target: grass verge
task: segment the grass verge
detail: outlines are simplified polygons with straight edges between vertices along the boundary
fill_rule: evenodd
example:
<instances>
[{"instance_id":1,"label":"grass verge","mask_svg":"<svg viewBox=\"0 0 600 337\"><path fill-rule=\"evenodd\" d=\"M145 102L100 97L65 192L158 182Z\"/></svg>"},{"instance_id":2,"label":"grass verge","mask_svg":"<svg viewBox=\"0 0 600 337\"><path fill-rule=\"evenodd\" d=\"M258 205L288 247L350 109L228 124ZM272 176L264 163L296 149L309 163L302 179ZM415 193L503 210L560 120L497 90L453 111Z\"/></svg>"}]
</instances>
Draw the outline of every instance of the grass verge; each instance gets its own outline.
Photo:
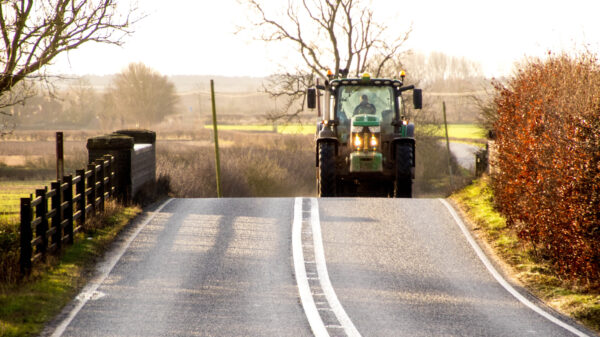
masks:
<instances>
[{"instance_id":1,"label":"grass verge","mask_svg":"<svg viewBox=\"0 0 600 337\"><path fill-rule=\"evenodd\" d=\"M557 310L579 321L596 332L600 332L600 290L587 287L562 280L553 273L550 264L537 256L527 244L521 242L514 231L506 226L506 222L502 215L495 210L493 204L493 193L488 184L490 178L484 177L450 197L459 207L471 222L476 233L493 251L499 257L505 267L505 271L547 304Z\"/></svg>"},{"instance_id":2,"label":"grass verge","mask_svg":"<svg viewBox=\"0 0 600 337\"><path fill-rule=\"evenodd\" d=\"M45 323L59 313L63 306L67 304L86 282L89 270L97 258L101 255L116 236L142 209L135 207L124 207L112 202L106 205L105 212L92 223L92 229L84 234L79 234L74 245L68 248L59 261L55 258L42 265L37 267L29 278L17 284L0 284L0 336L33 336L39 334Z\"/></svg>"}]
</instances>

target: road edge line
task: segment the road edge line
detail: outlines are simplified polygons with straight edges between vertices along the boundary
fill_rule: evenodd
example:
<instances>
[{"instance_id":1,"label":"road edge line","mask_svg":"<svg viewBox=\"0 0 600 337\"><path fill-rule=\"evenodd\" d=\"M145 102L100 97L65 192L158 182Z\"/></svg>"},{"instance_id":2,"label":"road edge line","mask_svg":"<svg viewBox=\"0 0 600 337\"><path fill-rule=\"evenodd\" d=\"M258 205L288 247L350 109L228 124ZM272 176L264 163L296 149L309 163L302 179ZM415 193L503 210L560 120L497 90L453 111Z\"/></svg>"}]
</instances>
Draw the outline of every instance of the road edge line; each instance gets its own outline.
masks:
<instances>
[{"instance_id":1,"label":"road edge line","mask_svg":"<svg viewBox=\"0 0 600 337\"><path fill-rule=\"evenodd\" d=\"M294 216L292 226L292 247L293 259L296 281L300 297L301 303L310 326L313 333L316 337L330 337L322 320L318 311L311 292L306 274L305 263L303 252L301 232L302 226L302 197L296 197L294 204Z\"/></svg>"},{"instance_id":2,"label":"road edge line","mask_svg":"<svg viewBox=\"0 0 600 337\"><path fill-rule=\"evenodd\" d=\"M512 295L523 304L540 315L553 323L578 336L584 337L588 337L590 336L571 325L566 323L550 314L526 298L521 294L507 281L503 277L492 264L471 234L464 223L455 210L445 199L438 199L448 210L466 238L469 243L485 266L495 279L499 283Z\"/></svg>"},{"instance_id":3,"label":"road edge line","mask_svg":"<svg viewBox=\"0 0 600 337\"><path fill-rule=\"evenodd\" d=\"M129 236L125 244L119 247L118 253L112 256L109 260L104 262L105 266L100 270L103 270L101 274L87 284L77 296L78 302L76 306L70 311L68 315L57 327L52 334L51 337L60 337L75 317L91 297L91 296L105 280L117 263L121 258L132 242L146 225L155 218L158 213L169 203L173 200L173 198L169 198L154 211L152 215L143 222L136 230L133 234Z\"/></svg>"},{"instance_id":4,"label":"road edge line","mask_svg":"<svg viewBox=\"0 0 600 337\"><path fill-rule=\"evenodd\" d=\"M317 198L311 198L311 222L314 246L315 258L319 280L323 291L329 304L335 315L349 337L361 337L361 335L341 305L329 278L325 257L321 231L319 209Z\"/></svg>"}]
</instances>

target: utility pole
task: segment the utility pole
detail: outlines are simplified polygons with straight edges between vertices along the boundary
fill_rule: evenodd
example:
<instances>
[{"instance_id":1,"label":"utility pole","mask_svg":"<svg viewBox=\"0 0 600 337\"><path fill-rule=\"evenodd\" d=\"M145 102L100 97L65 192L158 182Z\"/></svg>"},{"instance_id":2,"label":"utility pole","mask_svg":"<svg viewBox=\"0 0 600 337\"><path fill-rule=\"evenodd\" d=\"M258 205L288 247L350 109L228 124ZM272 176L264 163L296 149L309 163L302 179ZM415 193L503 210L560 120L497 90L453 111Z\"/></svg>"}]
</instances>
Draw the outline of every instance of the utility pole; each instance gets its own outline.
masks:
<instances>
[{"instance_id":1,"label":"utility pole","mask_svg":"<svg viewBox=\"0 0 600 337\"><path fill-rule=\"evenodd\" d=\"M446 104L444 100L443 103L443 116L445 129L445 133L447 152L447 162L449 170L450 178L450 186L452 191L454 188L453 177L453 173L451 163L451 153L449 143L449 138L447 122L446 111Z\"/></svg>"},{"instance_id":2,"label":"utility pole","mask_svg":"<svg viewBox=\"0 0 600 337\"><path fill-rule=\"evenodd\" d=\"M210 82L211 92L212 109L213 125L213 130L215 149L215 159L216 173L216 177L217 197L220 198L222 197L221 191L220 178L220 161L218 141L218 131L217 124L216 109L214 89L214 82L211 78Z\"/></svg>"}]
</instances>

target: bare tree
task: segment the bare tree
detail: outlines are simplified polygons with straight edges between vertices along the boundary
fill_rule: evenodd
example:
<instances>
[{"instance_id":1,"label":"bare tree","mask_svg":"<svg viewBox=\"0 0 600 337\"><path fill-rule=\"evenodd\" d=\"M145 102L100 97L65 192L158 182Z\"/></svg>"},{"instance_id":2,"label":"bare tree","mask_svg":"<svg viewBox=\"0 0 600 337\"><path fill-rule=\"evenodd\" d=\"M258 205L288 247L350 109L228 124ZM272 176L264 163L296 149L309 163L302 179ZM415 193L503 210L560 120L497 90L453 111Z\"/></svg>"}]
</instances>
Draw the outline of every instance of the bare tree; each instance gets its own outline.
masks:
<instances>
[{"instance_id":1,"label":"bare tree","mask_svg":"<svg viewBox=\"0 0 600 337\"><path fill-rule=\"evenodd\" d=\"M80 77L65 90L59 94L60 98L62 101L62 112L60 117L64 122L68 122L74 125L87 126L94 121L99 109L100 102L100 98L92 86L89 80Z\"/></svg>"},{"instance_id":2,"label":"bare tree","mask_svg":"<svg viewBox=\"0 0 600 337\"><path fill-rule=\"evenodd\" d=\"M391 37L389 27L374 20L374 12L365 0L289 0L284 15L278 16L269 12L261 0L240 0L249 6L256 16L253 26L260 34L259 39L268 42L289 42L300 56L306 66L303 70L297 69L275 76L265 87L266 91L276 97L287 94L290 98L285 110L279 117L289 119L298 115L302 108L298 106L295 111L289 112L289 108L301 101L308 80L316 78L326 79L329 68L337 76L342 68L355 76L369 70L376 77L382 76L386 63L390 62L400 51L409 36L411 29Z\"/></svg>"},{"instance_id":3,"label":"bare tree","mask_svg":"<svg viewBox=\"0 0 600 337\"><path fill-rule=\"evenodd\" d=\"M442 109L442 102L446 102L448 114L448 120L454 122L476 122L480 104L476 101L487 96L485 92L489 87L489 82L485 79L482 67L478 62L462 57L448 55L441 52L422 53L414 52L405 53L390 65L397 66L396 71L402 69L406 71L406 78L409 83L417 85L424 90L424 106L422 110L414 112L413 118L418 117L424 123L434 124L439 122Z\"/></svg>"},{"instance_id":4,"label":"bare tree","mask_svg":"<svg viewBox=\"0 0 600 337\"><path fill-rule=\"evenodd\" d=\"M117 119L121 121L121 126L134 124L149 127L150 124L160 122L164 117L175 113L176 105L178 102L174 84L165 76L160 75L159 73L141 63L131 63L124 71L117 75L105 94L104 99L104 112L103 119Z\"/></svg>"},{"instance_id":5,"label":"bare tree","mask_svg":"<svg viewBox=\"0 0 600 337\"><path fill-rule=\"evenodd\" d=\"M91 41L118 45L122 44L122 37L130 32L131 16L136 10L132 6L123 12L115 0L0 0L0 66L2 70L0 77L0 114L11 115L4 108L23 103L35 93L31 90L21 90L15 93L10 91L17 85L27 79L47 79L47 74L43 72L43 68L52 62L54 58L60 54L77 48L83 44Z\"/></svg>"}]
</instances>

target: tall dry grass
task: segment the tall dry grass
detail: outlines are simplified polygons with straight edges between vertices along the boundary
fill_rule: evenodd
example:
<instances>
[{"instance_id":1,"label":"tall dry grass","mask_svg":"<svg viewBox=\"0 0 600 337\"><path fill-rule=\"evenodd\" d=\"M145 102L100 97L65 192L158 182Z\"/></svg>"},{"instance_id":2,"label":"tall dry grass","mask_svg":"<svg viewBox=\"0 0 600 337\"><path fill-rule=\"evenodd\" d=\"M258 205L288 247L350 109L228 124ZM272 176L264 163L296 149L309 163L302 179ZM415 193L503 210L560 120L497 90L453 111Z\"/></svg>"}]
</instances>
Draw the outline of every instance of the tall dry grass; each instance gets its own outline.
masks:
<instances>
[{"instance_id":1,"label":"tall dry grass","mask_svg":"<svg viewBox=\"0 0 600 337\"><path fill-rule=\"evenodd\" d=\"M223 195L227 197L273 197L312 196L316 195L316 176L314 135L284 135L273 133L258 133L226 131L218 133L221 146L221 186ZM203 137L195 136L196 141L158 141L157 146L157 174L169 176L173 194L178 197L213 197L217 195L216 189L214 145L210 141L211 137L208 131ZM432 197L445 196L452 192L450 184L447 153L436 137L420 136L417 141L417 163L414 190L416 196L427 196ZM451 161L455 176L455 189L471 180L462 173L456 161L452 156ZM175 139L174 135L165 138Z\"/></svg>"},{"instance_id":2,"label":"tall dry grass","mask_svg":"<svg viewBox=\"0 0 600 337\"><path fill-rule=\"evenodd\" d=\"M20 141L6 140L0 142L0 181L13 180L49 180L56 179L56 145L54 141ZM64 169L65 174L74 173L76 169L84 168L87 164L88 158L87 150L85 146L85 141L64 141ZM11 157L18 158L22 158L23 164L14 166L6 164L4 160Z\"/></svg>"},{"instance_id":3,"label":"tall dry grass","mask_svg":"<svg viewBox=\"0 0 600 337\"><path fill-rule=\"evenodd\" d=\"M312 136L294 135L282 135L270 133L221 132L219 142L226 144L220 148L221 170L221 189L224 197L283 197L315 194L315 160ZM215 161L214 146L208 142L160 141L157 144L157 174L169 176L172 193L178 197L216 197Z\"/></svg>"}]
</instances>

